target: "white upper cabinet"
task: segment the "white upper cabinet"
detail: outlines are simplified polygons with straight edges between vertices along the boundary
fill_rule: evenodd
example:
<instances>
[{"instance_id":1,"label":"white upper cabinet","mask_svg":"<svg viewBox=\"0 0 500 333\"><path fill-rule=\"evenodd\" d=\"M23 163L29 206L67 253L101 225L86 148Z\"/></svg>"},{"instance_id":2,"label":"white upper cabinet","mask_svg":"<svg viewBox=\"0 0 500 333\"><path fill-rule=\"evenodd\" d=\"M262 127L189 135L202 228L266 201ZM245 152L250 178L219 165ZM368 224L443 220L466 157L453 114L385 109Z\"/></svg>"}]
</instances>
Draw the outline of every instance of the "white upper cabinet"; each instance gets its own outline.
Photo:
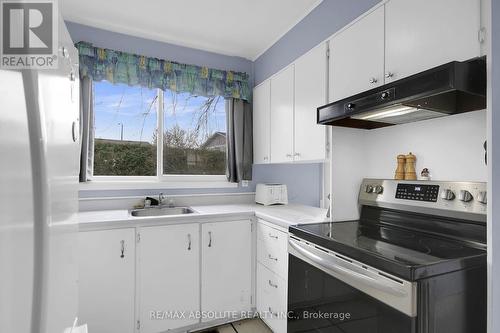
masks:
<instances>
[{"instance_id":1,"label":"white upper cabinet","mask_svg":"<svg viewBox=\"0 0 500 333\"><path fill-rule=\"evenodd\" d=\"M478 39L478 35L480 28L480 0L392 0L385 4L386 10L386 73L388 77L385 82L390 82L440 65L454 60L463 61L480 55L480 43Z\"/></svg>"},{"instance_id":2,"label":"white upper cabinet","mask_svg":"<svg viewBox=\"0 0 500 333\"><path fill-rule=\"evenodd\" d=\"M384 84L384 7L381 6L358 21L330 40L330 61L329 72L330 85L329 98L331 102L371 89Z\"/></svg>"},{"instance_id":3,"label":"white upper cabinet","mask_svg":"<svg viewBox=\"0 0 500 333\"><path fill-rule=\"evenodd\" d=\"M308 161L325 159L325 140L326 130L325 126L317 124L317 108L326 103L327 57L327 47L326 43L322 43L297 60L295 63L295 82L294 139L294 161L300 161L304 160Z\"/></svg>"},{"instance_id":4,"label":"white upper cabinet","mask_svg":"<svg viewBox=\"0 0 500 333\"><path fill-rule=\"evenodd\" d=\"M247 311L251 310L252 278L252 229L250 220L207 223L202 225L201 251L202 255L202 274L201 311L221 313L236 311ZM202 321L209 321L214 318L203 318Z\"/></svg>"},{"instance_id":5,"label":"white upper cabinet","mask_svg":"<svg viewBox=\"0 0 500 333\"><path fill-rule=\"evenodd\" d=\"M271 132L270 136L271 140L271 162L276 163L288 162L293 161L294 117L294 66L291 65L271 78Z\"/></svg>"},{"instance_id":6,"label":"white upper cabinet","mask_svg":"<svg viewBox=\"0 0 500 333\"><path fill-rule=\"evenodd\" d=\"M184 318L151 318L151 311L176 311L189 313L198 311L200 306L200 266L199 223L162 226L140 228L140 240L138 282L141 333L157 333L198 323L199 319L187 316Z\"/></svg>"},{"instance_id":7,"label":"white upper cabinet","mask_svg":"<svg viewBox=\"0 0 500 333\"><path fill-rule=\"evenodd\" d=\"M271 116L270 111L271 85L268 79L254 89L253 94L253 121L254 159L254 163L261 164L270 162L270 122Z\"/></svg>"}]
</instances>

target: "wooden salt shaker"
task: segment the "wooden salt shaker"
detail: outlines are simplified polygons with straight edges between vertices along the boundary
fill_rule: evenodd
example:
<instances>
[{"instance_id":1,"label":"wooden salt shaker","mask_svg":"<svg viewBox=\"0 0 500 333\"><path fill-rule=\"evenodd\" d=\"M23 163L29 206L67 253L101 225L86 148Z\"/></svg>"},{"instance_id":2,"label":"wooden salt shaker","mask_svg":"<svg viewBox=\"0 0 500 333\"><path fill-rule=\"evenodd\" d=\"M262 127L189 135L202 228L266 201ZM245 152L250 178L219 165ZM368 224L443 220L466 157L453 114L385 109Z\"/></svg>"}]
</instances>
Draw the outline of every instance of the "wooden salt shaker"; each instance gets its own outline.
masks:
<instances>
[{"instance_id":1,"label":"wooden salt shaker","mask_svg":"<svg viewBox=\"0 0 500 333\"><path fill-rule=\"evenodd\" d=\"M404 180L405 178L405 162L406 156L404 155L398 155L397 158L397 170L396 168L394 179L397 180Z\"/></svg>"},{"instance_id":2,"label":"wooden salt shaker","mask_svg":"<svg viewBox=\"0 0 500 333\"><path fill-rule=\"evenodd\" d=\"M407 180L417 180L416 169L416 156L414 155L410 152L409 154L405 156L405 174L404 179Z\"/></svg>"}]
</instances>

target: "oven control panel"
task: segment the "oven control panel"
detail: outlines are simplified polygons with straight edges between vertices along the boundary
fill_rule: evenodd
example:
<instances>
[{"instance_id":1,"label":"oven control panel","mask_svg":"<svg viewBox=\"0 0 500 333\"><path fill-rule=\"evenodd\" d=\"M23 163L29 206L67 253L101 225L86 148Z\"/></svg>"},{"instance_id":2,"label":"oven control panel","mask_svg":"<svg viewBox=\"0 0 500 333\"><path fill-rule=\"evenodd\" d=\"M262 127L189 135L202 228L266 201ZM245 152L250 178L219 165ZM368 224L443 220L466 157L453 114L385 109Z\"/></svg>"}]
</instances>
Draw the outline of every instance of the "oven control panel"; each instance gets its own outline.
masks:
<instances>
[{"instance_id":1,"label":"oven control panel","mask_svg":"<svg viewBox=\"0 0 500 333\"><path fill-rule=\"evenodd\" d=\"M419 181L380 179L364 179L361 185L358 198L358 204L363 205L374 206L398 210L414 212L484 222L486 221L487 207L487 190L486 183L482 182L461 182L439 181Z\"/></svg>"},{"instance_id":2,"label":"oven control panel","mask_svg":"<svg viewBox=\"0 0 500 333\"><path fill-rule=\"evenodd\" d=\"M438 197L439 193L439 185L414 184L402 183L397 184L395 198L398 199L413 200L420 201L433 202L437 202Z\"/></svg>"}]
</instances>

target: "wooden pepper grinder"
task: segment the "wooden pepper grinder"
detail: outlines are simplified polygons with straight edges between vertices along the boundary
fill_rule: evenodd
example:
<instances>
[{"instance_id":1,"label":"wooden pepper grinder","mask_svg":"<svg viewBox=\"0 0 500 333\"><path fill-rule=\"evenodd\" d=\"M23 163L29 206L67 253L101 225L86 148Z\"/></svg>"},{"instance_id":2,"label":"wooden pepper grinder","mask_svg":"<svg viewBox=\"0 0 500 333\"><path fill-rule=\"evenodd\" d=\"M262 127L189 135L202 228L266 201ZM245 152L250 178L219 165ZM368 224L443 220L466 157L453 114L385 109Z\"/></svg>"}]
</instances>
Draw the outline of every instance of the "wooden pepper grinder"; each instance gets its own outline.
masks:
<instances>
[{"instance_id":1,"label":"wooden pepper grinder","mask_svg":"<svg viewBox=\"0 0 500 333\"><path fill-rule=\"evenodd\" d=\"M397 180L404 180L405 178L405 162L406 156L404 155L398 155L397 158L397 170L396 168L394 179Z\"/></svg>"},{"instance_id":2,"label":"wooden pepper grinder","mask_svg":"<svg viewBox=\"0 0 500 333\"><path fill-rule=\"evenodd\" d=\"M404 179L407 180L417 180L416 169L416 156L414 155L410 152L409 154L405 156L405 175Z\"/></svg>"}]
</instances>

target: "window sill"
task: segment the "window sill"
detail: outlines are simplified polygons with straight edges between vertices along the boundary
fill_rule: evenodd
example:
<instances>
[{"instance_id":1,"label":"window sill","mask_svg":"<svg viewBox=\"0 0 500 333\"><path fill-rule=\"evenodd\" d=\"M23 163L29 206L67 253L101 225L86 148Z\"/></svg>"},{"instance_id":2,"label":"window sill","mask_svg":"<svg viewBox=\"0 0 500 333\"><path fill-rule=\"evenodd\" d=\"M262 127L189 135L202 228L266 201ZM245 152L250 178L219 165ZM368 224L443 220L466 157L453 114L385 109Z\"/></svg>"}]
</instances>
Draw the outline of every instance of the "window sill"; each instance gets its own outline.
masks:
<instances>
[{"instance_id":1,"label":"window sill","mask_svg":"<svg viewBox=\"0 0 500 333\"><path fill-rule=\"evenodd\" d=\"M86 183L79 183L79 191L109 190L123 190L146 189L190 189L213 188L237 188L239 183L232 183L225 181L183 181L179 180L173 181L159 181L155 179L153 180L93 180Z\"/></svg>"}]
</instances>

